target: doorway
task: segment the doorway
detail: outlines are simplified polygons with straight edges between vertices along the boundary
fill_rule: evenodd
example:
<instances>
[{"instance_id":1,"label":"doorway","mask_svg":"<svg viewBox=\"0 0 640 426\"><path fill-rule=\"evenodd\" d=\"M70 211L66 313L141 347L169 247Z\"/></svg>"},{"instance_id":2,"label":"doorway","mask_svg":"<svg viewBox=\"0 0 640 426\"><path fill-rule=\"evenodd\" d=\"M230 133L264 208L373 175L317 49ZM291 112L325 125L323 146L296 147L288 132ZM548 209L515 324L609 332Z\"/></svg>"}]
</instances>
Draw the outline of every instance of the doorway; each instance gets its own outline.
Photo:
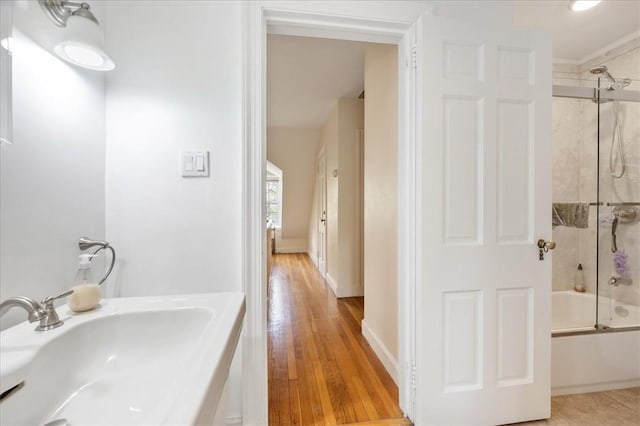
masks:
<instances>
[{"instance_id":1,"label":"doorway","mask_svg":"<svg viewBox=\"0 0 640 426\"><path fill-rule=\"evenodd\" d=\"M305 232L294 236L292 223L305 214L309 218L307 250L281 251L287 244L276 243L280 250L274 257L272 274L268 284L268 339L269 424L309 422L309 412L318 422L342 424L403 418L398 403L398 305L397 264L397 118L398 54L396 45L360 43L320 38L277 36L267 38L267 161L281 167L285 176L281 230L282 240L307 237ZM371 136L365 159L365 127ZM365 239L372 261L364 262ZM325 396L320 407L313 396L317 393ZM363 227L364 215L371 219L372 226ZM313 193L308 206L299 202ZM308 153L315 146L318 155L313 159ZM304 371L313 368L311 379ZM307 268L314 263L318 271ZM365 175L366 160L369 172Z\"/></svg>"},{"instance_id":2,"label":"doorway","mask_svg":"<svg viewBox=\"0 0 640 426\"><path fill-rule=\"evenodd\" d=\"M416 235L415 198L416 185L415 138L413 127L413 90L408 89L413 85L413 70L405 59L412 56L410 47L415 40L411 23L368 20L277 10L252 3L248 5L246 32L248 63L246 76L245 121L246 126L245 167L245 230L244 261L247 314L245 333L246 349L243 353L243 417L248 424L266 424L268 415L267 386L267 347L266 260L264 256L264 218L251 212L263 212L264 198L263 192L264 182L263 165L266 158L265 98L266 92L264 76L266 64L261 53L265 45L268 25L270 34L317 36L358 41L396 44L398 48L399 93L398 154L398 250L399 304L402 308L399 313L399 402L404 413L411 418L413 411L412 376L415 319L415 281L418 274L415 262Z\"/></svg>"}]
</instances>

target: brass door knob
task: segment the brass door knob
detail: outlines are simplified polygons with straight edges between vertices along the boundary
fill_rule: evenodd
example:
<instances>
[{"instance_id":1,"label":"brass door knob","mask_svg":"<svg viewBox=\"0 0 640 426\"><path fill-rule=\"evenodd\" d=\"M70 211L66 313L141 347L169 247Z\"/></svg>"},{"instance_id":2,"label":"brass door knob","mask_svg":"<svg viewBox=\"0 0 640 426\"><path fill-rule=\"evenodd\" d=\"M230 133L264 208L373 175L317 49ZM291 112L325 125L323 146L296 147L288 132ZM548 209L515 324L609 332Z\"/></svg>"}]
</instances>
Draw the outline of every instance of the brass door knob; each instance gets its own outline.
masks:
<instances>
[{"instance_id":1,"label":"brass door knob","mask_svg":"<svg viewBox=\"0 0 640 426\"><path fill-rule=\"evenodd\" d=\"M552 250L556 248L556 244L555 242L551 240L547 241L543 239L539 239L537 243L537 246L539 250L539 260L544 260L544 254L548 252L550 250Z\"/></svg>"}]
</instances>

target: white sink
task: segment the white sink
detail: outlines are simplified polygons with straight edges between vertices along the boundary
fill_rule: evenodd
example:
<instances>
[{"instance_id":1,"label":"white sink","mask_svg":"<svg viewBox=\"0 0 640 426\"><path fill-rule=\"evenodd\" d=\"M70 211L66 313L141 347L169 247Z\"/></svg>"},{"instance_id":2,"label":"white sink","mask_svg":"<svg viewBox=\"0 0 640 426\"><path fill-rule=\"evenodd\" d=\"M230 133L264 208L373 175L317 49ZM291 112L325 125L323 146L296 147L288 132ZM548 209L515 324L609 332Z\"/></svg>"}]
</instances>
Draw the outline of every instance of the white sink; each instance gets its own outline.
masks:
<instances>
[{"instance_id":1,"label":"white sink","mask_svg":"<svg viewBox=\"0 0 640 426\"><path fill-rule=\"evenodd\" d=\"M34 332L34 324L22 323L0 333L0 393L23 381L25 386L0 403L0 425L42 425L64 417L72 425L159 425L163 424L182 425L208 422L215 413L241 331L244 312L244 295L240 293L216 293L210 294L133 298L105 299L97 310L82 314L72 314L65 305L57 309L65 323L61 328L44 332Z\"/></svg>"}]
</instances>

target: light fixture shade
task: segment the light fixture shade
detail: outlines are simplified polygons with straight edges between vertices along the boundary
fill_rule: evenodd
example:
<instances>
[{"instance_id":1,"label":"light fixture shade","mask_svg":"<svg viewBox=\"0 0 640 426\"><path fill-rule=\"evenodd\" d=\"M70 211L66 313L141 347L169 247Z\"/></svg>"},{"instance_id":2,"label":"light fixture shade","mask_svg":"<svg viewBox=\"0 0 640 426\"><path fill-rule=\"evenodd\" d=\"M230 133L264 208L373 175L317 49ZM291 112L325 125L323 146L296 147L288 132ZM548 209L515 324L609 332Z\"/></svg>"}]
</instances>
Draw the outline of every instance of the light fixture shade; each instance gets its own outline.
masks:
<instances>
[{"instance_id":1,"label":"light fixture shade","mask_svg":"<svg viewBox=\"0 0 640 426\"><path fill-rule=\"evenodd\" d=\"M81 16L75 16L73 15L68 17L66 24L64 39L56 45L54 49L57 55L71 63L86 68L94 70L106 71L114 69L115 65L105 51L104 44L104 37L98 25L94 22Z\"/></svg>"}]
</instances>

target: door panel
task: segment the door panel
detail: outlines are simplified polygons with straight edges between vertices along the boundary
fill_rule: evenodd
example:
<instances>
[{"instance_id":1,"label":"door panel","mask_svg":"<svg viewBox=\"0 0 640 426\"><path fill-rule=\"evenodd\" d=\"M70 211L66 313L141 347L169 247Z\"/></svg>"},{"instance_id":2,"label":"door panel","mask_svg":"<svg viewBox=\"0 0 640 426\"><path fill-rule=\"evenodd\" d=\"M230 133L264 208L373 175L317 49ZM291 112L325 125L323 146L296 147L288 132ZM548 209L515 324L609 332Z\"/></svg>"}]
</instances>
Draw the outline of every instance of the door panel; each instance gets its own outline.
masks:
<instances>
[{"instance_id":1,"label":"door panel","mask_svg":"<svg viewBox=\"0 0 640 426\"><path fill-rule=\"evenodd\" d=\"M433 16L424 16L418 24L418 114L421 168L421 249L422 279L417 292L417 363L416 424L502 424L550 417L550 363L551 269L550 252L542 262L538 260L537 238L550 238L551 184L550 180L551 70L550 42L540 34L513 28L486 28Z\"/></svg>"},{"instance_id":2,"label":"door panel","mask_svg":"<svg viewBox=\"0 0 640 426\"><path fill-rule=\"evenodd\" d=\"M318 216L319 220L318 227L318 251L317 255L318 261L318 268L322 275L325 276L327 271L326 260L326 245L327 241L326 230L326 222L327 218L326 209L326 159L324 149L318 157L317 181L319 190L318 193L319 200L318 201Z\"/></svg>"}]
</instances>

